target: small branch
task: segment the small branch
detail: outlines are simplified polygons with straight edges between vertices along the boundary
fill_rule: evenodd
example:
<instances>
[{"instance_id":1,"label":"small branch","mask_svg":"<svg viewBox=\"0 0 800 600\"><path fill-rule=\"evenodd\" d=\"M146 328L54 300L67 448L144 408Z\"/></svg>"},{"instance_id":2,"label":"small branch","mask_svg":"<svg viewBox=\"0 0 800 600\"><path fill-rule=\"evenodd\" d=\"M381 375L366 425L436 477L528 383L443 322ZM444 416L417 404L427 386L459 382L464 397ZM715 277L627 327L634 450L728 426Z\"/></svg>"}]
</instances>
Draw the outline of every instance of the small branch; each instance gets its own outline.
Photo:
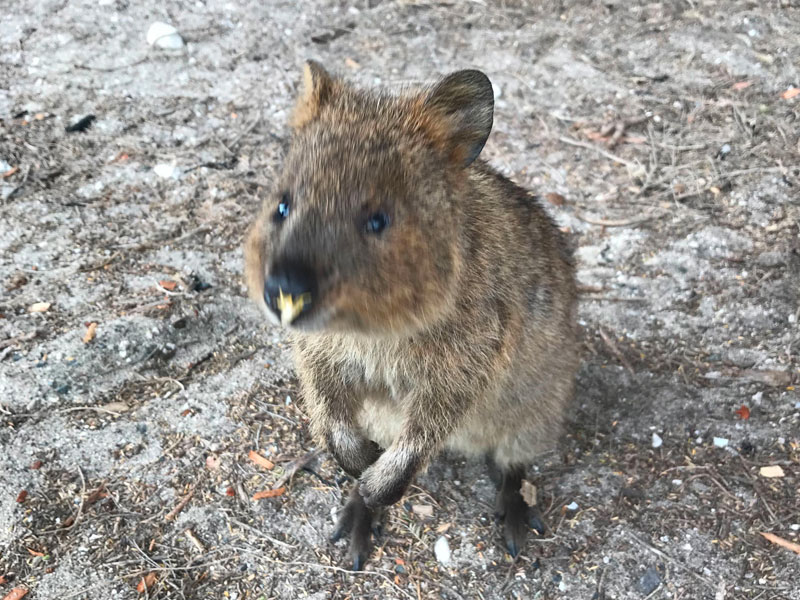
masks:
<instances>
[{"instance_id":1,"label":"small branch","mask_svg":"<svg viewBox=\"0 0 800 600\"><path fill-rule=\"evenodd\" d=\"M634 168L638 166L635 162L629 161L611 153L593 144L576 140L566 137L559 137L558 140L564 143L592 150L614 161L627 166L627 167Z\"/></svg>"},{"instance_id":2,"label":"small branch","mask_svg":"<svg viewBox=\"0 0 800 600\"><path fill-rule=\"evenodd\" d=\"M192 498L196 488L197 484L196 483L191 486L189 490L185 496L165 517L165 521L169 521L174 520L181 511L182 511Z\"/></svg>"},{"instance_id":3,"label":"small branch","mask_svg":"<svg viewBox=\"0 0 800 600\"><path fill-rule=\"evenodd\" d=\"M634 374L634 370L630 364L621 352L613 341L605 332L601 327L599 332L603 340L608 347L611 351L620 361L627 370L632 374Z\"/></svg>"},{"instance_id":4,"label":"small branch","mask_svg":"<svg viewBox=\"0 0 800 600\"><path fill-rule=\"evenodd\" d=\"M665 213L654 215L648 215L626 219L616 220L594 219L595 218L585 216L579 213L575 213L576 218L589 224L607 227L621 227L637 225L645 223L655 219L663 217Z\"/></svg>"},{"instance_id":5,"label":"small branch","mask_svg":"<svg viewBox=\"0 0 800 600\"><path fill-rule=\"evenodd\" d=\"M286 471L282 477L280 478L273 484L272 489L276 490L282 487L293 477L295 473L303 468L312 460L322 453L322 449L316 449L292 461L285 466Z\"/></svg>"},{"instance_id":6,"label":"small branch","mask_svg":"<svg viewBox=\"0 0 800 600\"><path fill-rule=\"evenodd\" d=\"M184 533L192 544L193 544L200 554L204 554L206 551L204 544L200 540L194 533L191 528L184 529Z\"/></svg>"}]
</instances>

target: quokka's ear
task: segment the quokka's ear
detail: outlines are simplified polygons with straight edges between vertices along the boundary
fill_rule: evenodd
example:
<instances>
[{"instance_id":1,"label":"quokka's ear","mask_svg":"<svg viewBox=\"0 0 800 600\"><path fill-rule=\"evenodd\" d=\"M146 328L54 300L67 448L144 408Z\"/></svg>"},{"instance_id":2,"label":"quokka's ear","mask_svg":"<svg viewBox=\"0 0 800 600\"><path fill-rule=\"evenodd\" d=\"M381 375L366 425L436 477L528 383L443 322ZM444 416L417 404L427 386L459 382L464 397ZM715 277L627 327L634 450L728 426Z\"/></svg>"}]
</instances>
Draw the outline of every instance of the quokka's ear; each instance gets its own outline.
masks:
<instances>
[{"instance_id":1,"label":"quokka's ear","mask_svg":"<svg viewBox=\"0 0 800 600\"><path fill-rule=\"evenodd\" d=\"M294 109L290 124L294 129L299 129L316 118L325 104L330 99L334 85L334 80L321 64L313 60L309 60L304 64L302 88Z\"/></svg>"},{"instance_id":2,"label":"quokka's ear","mask_svg":"<svg viewBox=\"0 0 800 600\"><path fill-rule=\"evenodd\" d=\"M425 101L425 107L435 112L434 117L439 135L446 139L437 141L444 144L454 162L466 167L478 157L492 129L494 101L492 86L487 76L479 70L463 70L448 75L432 88Z\"/></svg>"}]
</instances>

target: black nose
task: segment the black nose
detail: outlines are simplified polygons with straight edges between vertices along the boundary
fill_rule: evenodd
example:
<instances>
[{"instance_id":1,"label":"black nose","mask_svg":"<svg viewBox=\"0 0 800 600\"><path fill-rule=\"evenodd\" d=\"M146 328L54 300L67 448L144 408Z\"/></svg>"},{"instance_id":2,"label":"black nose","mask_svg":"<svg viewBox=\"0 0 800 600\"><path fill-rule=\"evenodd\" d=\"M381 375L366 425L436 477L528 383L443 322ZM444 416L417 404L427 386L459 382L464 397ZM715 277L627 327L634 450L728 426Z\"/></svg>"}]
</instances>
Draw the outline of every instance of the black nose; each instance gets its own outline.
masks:
<instances>
[{"instance_id":1,"label":"black nose","mask_svg":"<svg viewBox=\"0 0 800 600\"><path fill-rule=\"evenodd\" d=\"M307 266L296 262L282 262L273 266L265 283L264 296L267 304L281 319L286 326L300 315L310 310L313 302L317 301L317 291L316 278L313 270Z\"/></svg>"}]
</instances>

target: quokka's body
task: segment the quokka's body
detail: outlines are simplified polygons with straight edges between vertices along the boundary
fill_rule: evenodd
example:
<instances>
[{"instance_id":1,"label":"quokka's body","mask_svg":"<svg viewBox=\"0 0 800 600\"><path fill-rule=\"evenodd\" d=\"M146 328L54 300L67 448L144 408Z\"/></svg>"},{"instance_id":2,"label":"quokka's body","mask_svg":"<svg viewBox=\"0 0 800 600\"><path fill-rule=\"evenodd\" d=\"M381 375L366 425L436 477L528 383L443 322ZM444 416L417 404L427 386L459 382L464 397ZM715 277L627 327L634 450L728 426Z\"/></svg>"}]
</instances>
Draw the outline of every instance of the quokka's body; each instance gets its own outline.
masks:
<instances>
[{"instance_id":1,"label":"quokka's body","mask_svg":"<svg viewBox=\"0 0 800 600\"><path fill-rule=\"evenodd\" d=\"M246 274L251 296L268 314L290 326L298 372L314 435L324 442L343 468L359 480L341 517L335 536L351 532L351 549L357 569L366 555L372 509L398 501L414 474L445 446L469 455L485 455L498 469L498 511L504 516L506 544L513 555L520 551L527 525L527 510L518 491L524 468L540 453L555 446L572 393L578 360L575 326L576 295L573 266L563 238L536 199L476 158L491 130L493 103L491 83L478 71L455 72L433 87L396 96L359 91L332 77L315 63L307 63L304 87L293 118L295 136L275 198L267 200L246 241Z\"/></svg>"}]
</instances>

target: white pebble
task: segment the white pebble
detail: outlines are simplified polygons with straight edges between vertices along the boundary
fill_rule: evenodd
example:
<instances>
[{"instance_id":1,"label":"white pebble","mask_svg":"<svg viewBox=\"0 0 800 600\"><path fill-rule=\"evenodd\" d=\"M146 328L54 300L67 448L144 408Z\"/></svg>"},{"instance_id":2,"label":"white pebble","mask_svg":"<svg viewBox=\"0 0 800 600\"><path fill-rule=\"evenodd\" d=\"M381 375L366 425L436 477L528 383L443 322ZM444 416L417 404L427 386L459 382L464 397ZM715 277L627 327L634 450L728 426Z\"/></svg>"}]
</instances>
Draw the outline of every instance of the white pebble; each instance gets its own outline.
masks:
<instances>
[{"instance_id":1,"label":"white pebble","mask_svg":"<svg viewBox=\"0 0 800 600\"><path fill-rule=\"evenodd\" d=\"M166 23L160 22L155 22L148 29L146 38L149 45L158 47L164 49L179 49L184 46L184 42L182 38L175 27Z\"/></svg>"},{"instance_id":2,"label":"white pebble","mask_svg":"<svg viewBox=\"0 0 800 600\"><path fill-rule=\"evenodd\" d=\"M680 479L674 479L670 482L675 486L679 486L684 482Z\"/></svg>"},{"instance_id":3,"label":"white pebble","mask_svg":"<svg viewBox=\"0 0 800 600\"><path fill-rule=\"evenodd\" d=\"M444 536L440 536L435 542L434 551L437 561L441 564L445 566L449 565L451 558L451 552L448 540Z\"/></svg>"},{"instance_id":4,"label":"white pebble","mask_svg":"<svg viewBox=\"0 0 800 600\"><path fill-rule=\"evenodd\" d=\"M713 441L714 446L721 448L724 448L728 446L729 440L725 438L715 437L714 436Z\"/></svg>"},{"instance_id":5,"label":"white pebble","mask_svg":"<svg viewBox=\"0 0 800 600\"><path fill-rule=\"evenodd\" d=\"M791 524L790 527L793 531L797 531L800 530L800 524Z\"/></svg>"},{"instance_id":6,"label":"white pebble","mask_svg":"<svg viewBox=\"0 0 800 600\"><path fill-rule=\"evenodd\" d=\"M652 447L654 448L658 448L662 446L663 441L661 437L656 433L652 433Z\"/></svg>"},{"instance_id":7,"label":"white pebble","mask_svg":"<svg viewBox=\"0 0 800 600\"><path fill-rule=\"evenodd\" d=\"M167 179L170 178L176 179L180 177L182 171L177 167L173 165L165 163L161 163L156 165L153 170L159 177Z\"/></svg>"},{"instance_id":8,"label":"white pebble","mask_svg":"<svg viewBox=\"0 0 800 600\"><path fill-rule=\"evenodd\" d=\"M579 506L574 500L573 502L566 506L566 508L567 510L574 511L578 510Z\"/></svg>"},{"instance_id":9,"label":"white pebble","mask_svg":"<svg viewBox=\"0 0 800 600\"><path fill-rule=\"evenodd\" d=\"M0 174L4 173L10 170L12 167L9 163L2 159L0 159Z\"/></svg>"}]
</instances>

